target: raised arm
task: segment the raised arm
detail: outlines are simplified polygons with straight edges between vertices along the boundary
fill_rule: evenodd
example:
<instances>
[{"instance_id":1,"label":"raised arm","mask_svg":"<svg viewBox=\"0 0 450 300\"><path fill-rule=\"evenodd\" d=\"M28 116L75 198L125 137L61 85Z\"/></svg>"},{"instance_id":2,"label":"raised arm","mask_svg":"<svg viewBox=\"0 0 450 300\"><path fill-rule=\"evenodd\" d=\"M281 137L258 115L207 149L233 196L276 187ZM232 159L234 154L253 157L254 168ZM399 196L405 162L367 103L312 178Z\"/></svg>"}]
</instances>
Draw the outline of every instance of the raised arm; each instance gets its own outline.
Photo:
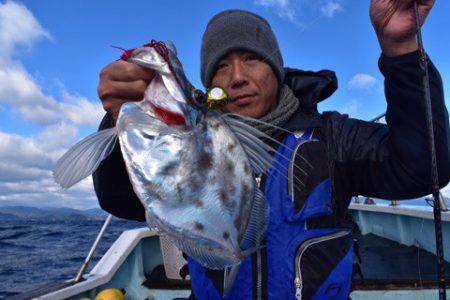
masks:
<instances>
[{"instance_id":1,"label":"raised arm","mask_svg":"<svg viewBox=\"0 0 450 300\"><path fill-rule=\"evenodd\" d=\"M431 163L428 142L422 86L422 77L418 61L419 53L415 52L401 56L390 58L382 56L379 62L380 69L385 77L385 90L387 102L386 125L367 122L350 118L336 113L326 113L326 126L327 134L330 138L330 147L334 156L332 160L335 165L335 177L340 187L351 195L362 195L381 198L396 199L405 199L423 196L430 193L430 183ZM442 81L437 70L430 60L429 69L434 131L440 187L446 186L450 177L449 136L449 119L444 100Z\"/></svg>"}]
</instances>

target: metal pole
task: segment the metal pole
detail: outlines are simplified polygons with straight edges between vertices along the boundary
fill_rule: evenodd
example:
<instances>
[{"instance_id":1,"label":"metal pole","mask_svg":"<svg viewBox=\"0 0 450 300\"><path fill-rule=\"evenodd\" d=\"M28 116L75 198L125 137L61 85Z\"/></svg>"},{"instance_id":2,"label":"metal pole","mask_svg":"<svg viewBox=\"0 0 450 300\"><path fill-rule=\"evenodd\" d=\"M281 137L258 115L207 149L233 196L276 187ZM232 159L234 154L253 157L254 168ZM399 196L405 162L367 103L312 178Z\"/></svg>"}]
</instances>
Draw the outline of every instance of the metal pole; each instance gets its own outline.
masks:
<instances>
[{"instance_id":1,"label":"metal pole","mask_svg":"<svg viewBox=\"0 0 450 300\"><path fill-rule=\"evenodd\" d=\"M386 113L383 113L370 120L370 122L377 122L381 119L386 116Z\"/></svg>"},{"instance_id":2,"label":"metal pole","mask_svg":"<svg viewBox=\"0 0 450 300\"><path fill-rule=\"evenodd\" d=\"M75 282L80 282L84 273L87 268L90 261L95 251L109 224L112 218L112 214L109 214L105 221L90 250L87 256L84 261L82 266L78 272L78 273L75 279Z\"/></svg>"}]
</instances>

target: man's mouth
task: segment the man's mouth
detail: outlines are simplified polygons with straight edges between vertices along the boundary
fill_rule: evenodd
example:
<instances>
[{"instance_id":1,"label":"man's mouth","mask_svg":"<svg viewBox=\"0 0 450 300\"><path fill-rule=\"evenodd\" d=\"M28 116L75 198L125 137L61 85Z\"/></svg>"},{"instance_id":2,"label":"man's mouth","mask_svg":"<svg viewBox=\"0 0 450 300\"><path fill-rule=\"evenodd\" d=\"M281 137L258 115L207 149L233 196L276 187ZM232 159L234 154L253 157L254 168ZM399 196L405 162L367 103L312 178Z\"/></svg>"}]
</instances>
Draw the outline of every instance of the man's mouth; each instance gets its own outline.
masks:
<instances>
[{"instance_id":1,"label":"man's mouth","mask_svg":"<svg viewBox=\"0 0 450 300\"><path fill-rule=\"evenodd\" d=\"M243 94L237 96L232 99L232 103L233 103L238 106L244 106L248 105L253 102L254 98L257 95L253 94Z\"/></svg>"}]
</instances>

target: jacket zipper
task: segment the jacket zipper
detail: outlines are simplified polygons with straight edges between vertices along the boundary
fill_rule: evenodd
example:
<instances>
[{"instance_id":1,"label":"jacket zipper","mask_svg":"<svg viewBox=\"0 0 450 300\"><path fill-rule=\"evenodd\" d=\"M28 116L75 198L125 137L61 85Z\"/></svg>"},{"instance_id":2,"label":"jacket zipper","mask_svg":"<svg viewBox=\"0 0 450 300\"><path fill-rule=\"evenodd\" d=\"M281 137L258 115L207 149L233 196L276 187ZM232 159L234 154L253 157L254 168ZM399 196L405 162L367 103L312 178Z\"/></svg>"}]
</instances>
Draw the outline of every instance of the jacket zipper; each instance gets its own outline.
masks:
<instances>
[{"instance_id":1,"label":"jacket zipper","mask_svg":"<svg viewBox=\"0 0 450 300\"><path fill-rule=\"evenodd\" d=\"M258 300L262 299L262 264L261 253L261 249L258 249L256 254L257 256L257 275L256 290L257 296L256 294L256 299Z\"/></svg>"},{"instance_id":2,"label":"jacket zipper","mask_svg":"<svg viewBox=\"0 0 450 300\"><path fill-rule=\"evenodd\" d=\"M351 232L345 231L339 231L334 233L322 236L316 238L312 238L302 243L299 247L296 253L294 264L295 276L294 282L295 292L295 296L297 300L302 300L302 292L303 284L301 270L301 260L302 256L309 246L322 242L331 240L339 238L349 234Z\"/></svg>"},{"instance_id":3,"label":"jacket zipper","mask_svg":"<svg viewBox=\"0 0 450 300\"><path fill-rule=\"evenodd\" d=\"M313 137L314 130L313 130L310 135L311 138L302 141L298 144L297 144L292 153L291 158L289 163L288 174L288 188L289 194L291 197L292 202L294 202L294 172L295 158L297 154L297 152L301 145L305 144L304 143L312 141L312 135Z\"/></svg>"}]
</instances>

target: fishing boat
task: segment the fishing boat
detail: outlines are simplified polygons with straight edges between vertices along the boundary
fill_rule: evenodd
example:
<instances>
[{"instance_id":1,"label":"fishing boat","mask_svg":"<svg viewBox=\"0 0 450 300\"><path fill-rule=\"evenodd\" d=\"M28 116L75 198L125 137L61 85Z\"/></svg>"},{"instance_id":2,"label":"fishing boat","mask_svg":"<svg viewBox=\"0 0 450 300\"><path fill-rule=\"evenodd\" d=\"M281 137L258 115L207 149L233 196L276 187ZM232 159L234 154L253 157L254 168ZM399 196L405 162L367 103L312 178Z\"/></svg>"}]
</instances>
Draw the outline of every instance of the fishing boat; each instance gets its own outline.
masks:
<instances>
[{"instance_id":1,"label":"fishing boat","mask_svg":"<svg viewBox=\"0 0 450 300\"><path fill-rule=\"evenodd\" d=\"M361 259L361 269L355 271L355 277L350 299L438 299L438 287L435 274L436 266L434 252L435 246L433 213L429 207L407 205L406 202L400 203L380 204L366 199L365 204L357 200L350 205L351 213L360 231L359 240ZM47 285L32 291L15 296L10 299L94 299L100 292L118 288L125 295L125 299L187 299L191 294L189 278L186 271L185 261L181 253L164 238L146 227L124 231L95 266L88 274L82 274L87 265L87 262L74 279L64 282ZM442 226L444 241L444 251L447 273L450 272L450 214L443 201ZM109 217L96 240L88 256L90 257L109 223Z\"/></svg>"},{"instance_id":2,"label":"fishing boat","mask_svg":"<svg viewBox=\"0 0 450 300\"><path fill-rule=\"evenodd\" d=\"M349 208L357 226L355 230L356 244L361 248L355 249L357 260L350 296L352 300L391 299L443 299L445 292L442 287L450 284L449 274L442 273L437 276L438 268L450 270L450 213L443 197L439 197L437 166L433 164L433 211L420 206L409 206L392 201L390 205L381 205L367 199L362 204L358 200L351 204ZM17 296L13 299L110 299L187 299L191 297L190 283L185 260L181 252L164 237L147 228L141 228L124 231L91 271L84 276L88 263L111 219L109 215L77 276L72 280L43 287ZM424 72L424 86L427 111L428 128L430 139L432 162L434 155L434 139L431 117L431 106L429 97L427 72ZM423 70L428 70L421 37L420 28L417 24L419 49L422 55L421 66ZM102 293L115 291L117 296L99 297ZM419 25L417 3L415 2L415 19ZM371 121L378 121L384 117L383 113ZM437 248L438 264L433 254ZM421 268L425 260L425 269ZM294 281L291 288L295 290Z\"/></svg>"},{"instance_id":3,"label":"fishing boat","mask_svg":"<svg viewBox=\"0 0 450 300\"><path fill-rule=\"evenodd\" d=\"M390 299L394 300L411 299L439 299L438 267L436 261L435 216L431 207L412 205L407 205L408 201L401 202L393 200L388 204L368 198L362 201L356 196L349 207L351 214L356 225L355 232L357 261L354 265L354 276L350 298L354 300ZM73 279L65 282L49 284L35 290L14 296L11 300L36 299L72 299L119 300L124 298L114 296L102 298L97 296L102 292L115 291L127 299L188 299L191 295L190 282L186 262L181 252L164 237L147 228L140 228L124 231L88 274L83 275L93 254L108 226L113 216L109 215L100 231L79 272ZM441 214L441 227L443 239L443 255L446 272L445 277L446 285L450 287L450 212L444 198L440 194L439 203ZM379 123L385 117L384 113L370 120ZM431 198L428 203L433 206ZM450 299L449 292L446 299Z\"/></svg>"}]
</instances>

